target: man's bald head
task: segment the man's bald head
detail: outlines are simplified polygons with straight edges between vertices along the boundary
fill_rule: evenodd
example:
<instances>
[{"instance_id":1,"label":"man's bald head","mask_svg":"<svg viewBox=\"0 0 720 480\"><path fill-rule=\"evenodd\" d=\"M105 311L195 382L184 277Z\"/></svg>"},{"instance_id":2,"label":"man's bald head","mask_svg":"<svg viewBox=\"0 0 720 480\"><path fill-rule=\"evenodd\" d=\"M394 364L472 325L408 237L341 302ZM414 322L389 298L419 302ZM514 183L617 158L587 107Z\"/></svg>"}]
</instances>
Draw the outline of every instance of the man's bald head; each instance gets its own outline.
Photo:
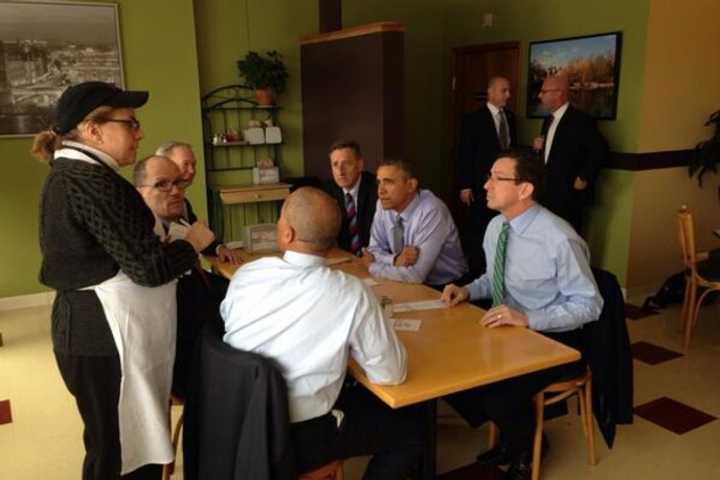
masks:
<instances>
[{"instance_id":1,"label":"man's bald head","mask_svg":"<svg viewBox=\"0 0 720 480\"><path fill-rule=\"evenodd\" d=\"M553 112L563 105L568 101L569 83L567 75L559 75L557 76L546 77L543 83L541 91L539 95L543 105L548 111Z\"/></svg>"},{"instance_id":2,"label":"man's bald head","mask_svg":"<svg viewBox=\"0 0 720 480\"><path fill-rule=\"evenodd\" d=\"M324 252L333 247L340 228L341 220L340 211L336 201L330 196L321 190L310 187L303 187L290 194L286 199L282 209L279 228L290 227L294 232L294 237L289 247L293 247L293 243L298 242L304 245L307 250L314 252Z\"/></svg>"}]
</instances>

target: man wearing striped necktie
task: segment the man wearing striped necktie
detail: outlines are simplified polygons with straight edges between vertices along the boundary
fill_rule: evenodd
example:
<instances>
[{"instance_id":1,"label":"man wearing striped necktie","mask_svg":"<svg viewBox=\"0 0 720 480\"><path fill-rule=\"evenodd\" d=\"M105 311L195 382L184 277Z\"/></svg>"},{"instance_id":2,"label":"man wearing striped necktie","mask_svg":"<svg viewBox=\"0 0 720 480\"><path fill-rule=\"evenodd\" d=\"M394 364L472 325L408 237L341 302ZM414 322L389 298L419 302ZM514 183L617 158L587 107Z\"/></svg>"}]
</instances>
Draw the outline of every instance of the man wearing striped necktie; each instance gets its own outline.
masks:
<instances>
[{"instance_id":1,"label":"man wearing striped necktie","mask_svg":"<svg viewBox=\"0 0 720 480\"><path fill-rule=\"evenodd\" d=\"M336 142L330 147L329 154L333 179L328 184L326 190L337 202L340 208L342 216L342 222L337 241L339 247L356 255L361 255L362 249L368 245L372 221L375 213L377 201L377 192L375 176L368 172L363 171L364 161L359 145L355 141L341 140Z\"/></svg>"},{"instance_id":2,"label":"man wearing striped necktie","mask_svg":"<svg viewBox=\"0 0 720 480\"><path fill-rule=\"evenodd\" d=\"M488 225L483 244L488 264L485 274L464 287L448 285L441 297L451 307L463 301L492 297L493 305L486 313L480 323L487 328L503 327L529 328L577 349L580 345L581 325L598 319L603 303L589 265L589 252L586 244L566 221L536 203L543 183L543 164L531 155L512 153L498 158L492 166L485 185L488 207L500 212ZM581 373L585 365L580 361L506 380L449 396L447 400L474 427L488 419L493 421L501 430L501 441L498 446L478 456L478 462L487 465L511 464L505 478L513 480L530 479L534 427L531 400L535 394L551 383Z\"/></svg>"}]
</instances>

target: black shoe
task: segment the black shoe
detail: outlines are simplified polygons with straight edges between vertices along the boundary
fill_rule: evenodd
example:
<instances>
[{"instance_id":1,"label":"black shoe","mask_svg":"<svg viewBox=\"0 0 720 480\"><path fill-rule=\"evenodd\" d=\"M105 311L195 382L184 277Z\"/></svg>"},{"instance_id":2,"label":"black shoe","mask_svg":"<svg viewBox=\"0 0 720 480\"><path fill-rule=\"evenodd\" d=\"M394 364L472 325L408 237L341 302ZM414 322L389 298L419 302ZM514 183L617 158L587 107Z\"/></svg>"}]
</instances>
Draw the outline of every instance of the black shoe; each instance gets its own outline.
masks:
<instances>
[{"instance_id":1,"label":"black shoe","mask_svg":"<svg viewBox=\"0 0 720 480\"><path fill-rule=\"evenodd\" d=\"M505 474L504 480L530 480L532 476L532 451L526 451L513 458L509 468Z\"/></svg>"},{"instance_id":2,"label":"black shoe","mask_svg":"<svg viewBox=\"0 0 720 480\"><path fill-rule=\"evenodd\" d=\"M495 466L506 465L510 463L511 459L510 455L505 445L499 443L498 445L482 453L477 456L477 464L485 466Z\"/></svg>"}]
</instances>

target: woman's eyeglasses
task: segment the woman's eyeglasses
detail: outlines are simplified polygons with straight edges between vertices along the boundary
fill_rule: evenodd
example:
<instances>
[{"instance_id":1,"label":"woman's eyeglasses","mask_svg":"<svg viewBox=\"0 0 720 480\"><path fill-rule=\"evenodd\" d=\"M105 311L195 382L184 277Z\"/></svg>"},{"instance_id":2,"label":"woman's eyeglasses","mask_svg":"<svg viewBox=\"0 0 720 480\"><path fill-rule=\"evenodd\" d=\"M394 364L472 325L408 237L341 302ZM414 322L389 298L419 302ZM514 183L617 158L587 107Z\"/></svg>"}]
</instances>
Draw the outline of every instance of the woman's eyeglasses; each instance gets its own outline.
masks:
<instances>
[{"instance_id":1,"label":"woman's eyeglasses","mask_svg":"<svg viewBox=\"0 0 720 480\"><path fill-rule=\"evenodd\" d=\"M121 123L126 125L133 131L138 131L141 126L140 122L135 118L125 119L118 119L106 118L101 121L108 122Z\"/></svg>"}]
</instances>

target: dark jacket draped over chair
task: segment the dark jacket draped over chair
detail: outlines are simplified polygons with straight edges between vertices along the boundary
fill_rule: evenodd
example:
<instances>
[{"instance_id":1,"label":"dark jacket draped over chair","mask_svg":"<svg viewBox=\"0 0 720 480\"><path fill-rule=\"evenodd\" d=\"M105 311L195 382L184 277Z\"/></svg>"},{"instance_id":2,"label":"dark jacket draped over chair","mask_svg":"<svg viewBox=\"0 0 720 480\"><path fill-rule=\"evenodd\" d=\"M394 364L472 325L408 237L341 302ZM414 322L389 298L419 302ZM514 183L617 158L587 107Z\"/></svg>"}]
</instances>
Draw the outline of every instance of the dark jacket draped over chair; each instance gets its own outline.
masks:
<instances>
[{"instance_id":1,"label":"dark jacket draped over chair","mask_svg":"<svg viewBox=\"0 0 720 480\"><path fill-rule=\"evenodd\" d=\"M287 389L279 368L271 361L257 354L234 349L222 341L223 330L218 318L205 323L196 353L185 410L183 450L184 454L184 478L188 480L293 480L297 478L289 425Z\"/></svg>"},{"instance_id":2,"label":"dark jacket draped over chair","mask_svg":"<svg viewBox=\"0 0 720 480\"><path fill-rule=\"evenodd\" d=\"M582 353L584 359L591 369L593 377L593 412L606 443L611 448L613 444L617 424L630 424L633 420L633 363L624 311L624 298L617 279L613 274L603 270L593 268L593 273L600 292L604 300L604 304L599 320L586 324L583 328L583 338Z\"/></svg>"}]
</instances>

